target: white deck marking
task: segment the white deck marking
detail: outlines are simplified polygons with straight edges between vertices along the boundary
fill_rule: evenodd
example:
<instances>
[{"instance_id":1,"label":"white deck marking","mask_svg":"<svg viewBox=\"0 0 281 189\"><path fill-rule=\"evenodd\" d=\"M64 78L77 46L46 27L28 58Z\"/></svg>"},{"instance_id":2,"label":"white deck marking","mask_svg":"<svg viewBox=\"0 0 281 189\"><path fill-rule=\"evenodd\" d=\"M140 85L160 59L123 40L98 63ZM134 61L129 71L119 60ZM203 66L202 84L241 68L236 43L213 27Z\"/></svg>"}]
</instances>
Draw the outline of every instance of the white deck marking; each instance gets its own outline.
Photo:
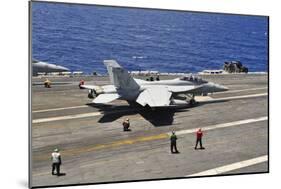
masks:
<instances>
[{"instance_id":1,"label":"white deck marking","mask_svg":"<svg viewBox=\"0 0 281 189\"><path fill-rule=\"evenodd\" d=\"M54 117L46 118L36 119L31 122L34 123L38 123L49 122L53 121L66 120L70 119L83 118L95 116L97 116L101 115L101 112L93 112L89 113L79 114L64 116Z\"/></svg>"},{"instance_id":2,"label":"white deck marking","mask_svg":"<svg viewBox=\"0 0 281 189\"><path fill-rule=\"evenodd\" d=\"M52 111L65 110L70 109L83 108L90 107L86 105L80 105L82 106L78 106L66 107L60 108L46 109L32 111L32 113L36 113L47 112Z\"/></svg>"},{"instance_id":3,"label":"white deck marking","mask_svg":"<svg viewBox=\"0 0 281 189\"><path fill-rule=\"evenodd\" d=\"M119 113L135 111L135 109L132 109L128 110L124 110L114 111L110 111L105 113L99 112L95 112L79 114L70 115L64 116L53 117L47 118L43 118L35 119L31 122L34 123L41 123L55 121L65 120L81 118L93 117L102 115L106 114Z\"/></svg>"},{"instance_id":4,"label":"white deck marking","mask_svg":"<svg viewBox=\"0 0 281 189\"><path fill-rule=\"evenodd\" d=\"M202 128L204 131L216 129L229 127L241 125L249 123L253 123L267 120L269 118L266 116L262 117L261 117L250 119L242 120L231 122L219 124L212 125L210 126L202 127ZM196 132L198 128L195 128L193 129L184 130L176 131L177 136L178 135L183 135L187 134L194 133ZM169 135L171 135L171 133L166 133Z\"/></svg>"},{"instance_id":5,"label":"white deck marking","mask_svg":"<svg viewBox=\"0 0 281 189\"><path fill-rule=\"evenodd\" d=\"M35 110L31 112L33 113L40 113L45 112L56 111L63 110L74 109L83 108L92 107L89 105L83 105L79 106L73 106L69 107L55 108L49 109ZM120 101L119 104L125 104L127 103L121 100L118 101ZM111 103L107 103L107 105L111 105L113 106L116 104Z\"/></svg>"},{"instance_id":6,"label":"white deck marking","mask_svg":"<svg viewBox=\"0 0 281 189\"><path fill-rule=\"evenodd\" d=\"M55 117L45 118L35 119L31 122L34 123L38 123L54 121L64 120L73 119L90 117L103 115L105 113L97 112L93 112L89 113L77 114L72 115ZM227 100L232 100L248 98L264 96L267 96L267 93L260 93L262 94L247 95L230 97L220 98L213 99L213 98L202 99L198 102L213 102ZM107 112L110 113L120 113L130 111L134 111L135 109L133 110L128 110L112 111ZM76 107L70 107L73 109Z\"/></svg>"},{"instance_id":7,"label":"white deck marking","mask_svg":"<svg viewBox=\"0 0 281 189\"><path fill-rule=\"evenodd\" d=\"M261 163L268 161L268 155L264 155L259 157L235 163L223 166L212 169L211 169L201 172L189 175L184 176L186 177L201 176L213 175L216 175L231 171L238 169L239 169L250 166Z\"/></svg>"}]
</instances>

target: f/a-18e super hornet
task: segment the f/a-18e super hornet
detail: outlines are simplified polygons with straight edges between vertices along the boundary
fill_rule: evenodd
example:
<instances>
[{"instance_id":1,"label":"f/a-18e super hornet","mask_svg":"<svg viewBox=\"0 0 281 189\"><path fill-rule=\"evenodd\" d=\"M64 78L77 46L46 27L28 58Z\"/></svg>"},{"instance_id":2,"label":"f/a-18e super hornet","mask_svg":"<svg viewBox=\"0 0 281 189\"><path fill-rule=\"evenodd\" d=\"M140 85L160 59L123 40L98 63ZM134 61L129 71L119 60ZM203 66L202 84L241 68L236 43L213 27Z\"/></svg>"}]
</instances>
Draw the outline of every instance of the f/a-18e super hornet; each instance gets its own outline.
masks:
<instances>
[{"instance_id":1,"label":"f/a-18e super hornet","mask_svg":"<svg viewBox=\"0 0 281 189\"><path fill-rule=\"evenodd\" d=\"M39 73L43 73L60 72L64 72L69 71L69 69L65 67L58 65L48 63L40 61L34 59L33 61L32 59L32 72L33 76L39 75L37 74Z\"/></svg>"},{"instance_id":2,"label":"f/a-18e super hornet","mask_svg":"<svg viewBox=\"0 0 281 189\"><path fill-rule=\"evenodd\" d=\"M100 86L92 85L81 85L80 87L84 89L89 89L88 97L93 98L93 103L100 104L105 104L117 99L124 100L131 102L136 102L144 107L148 106L152 108L183 106L194 103L194 95L206 95L209 93L225 91L229 89L221 85L206 81L196 77L192 76L186 76L179 78L168 80L154 81L152 82L134 78L123 68L114 60L104 60L110 79L111 85Z\"/></svg>"}]
</instances>

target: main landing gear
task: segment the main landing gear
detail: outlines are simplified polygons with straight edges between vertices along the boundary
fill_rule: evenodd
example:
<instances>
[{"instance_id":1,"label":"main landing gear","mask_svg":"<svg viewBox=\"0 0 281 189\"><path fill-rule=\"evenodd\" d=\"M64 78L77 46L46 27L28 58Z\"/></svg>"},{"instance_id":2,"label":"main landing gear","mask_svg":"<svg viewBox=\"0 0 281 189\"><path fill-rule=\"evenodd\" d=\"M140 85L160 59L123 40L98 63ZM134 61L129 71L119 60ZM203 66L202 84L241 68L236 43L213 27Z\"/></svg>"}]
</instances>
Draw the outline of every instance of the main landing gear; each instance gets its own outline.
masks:
<instances>
[{"instance_id":1,"label":"main landing gear","mask_svg":"<svg viewBox=\"0 0 281 189\"><path fill-rule=\"evenodd\" d=\"M199 103L195 100L195 95L193 94L189 95L186 95L190 98L188 98L189 100L189 104L190 106L194 106Z\"/></svg>"}]
</instances>

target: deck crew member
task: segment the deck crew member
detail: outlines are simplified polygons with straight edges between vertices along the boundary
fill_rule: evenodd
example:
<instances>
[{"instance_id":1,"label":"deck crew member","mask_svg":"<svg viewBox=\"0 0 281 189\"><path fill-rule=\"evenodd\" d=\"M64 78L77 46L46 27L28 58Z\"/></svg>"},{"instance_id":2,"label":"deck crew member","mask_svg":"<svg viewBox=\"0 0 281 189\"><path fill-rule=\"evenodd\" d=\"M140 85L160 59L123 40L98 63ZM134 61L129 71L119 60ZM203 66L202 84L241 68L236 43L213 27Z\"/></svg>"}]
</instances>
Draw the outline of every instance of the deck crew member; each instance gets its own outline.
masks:
<instances>
[{"instance_id":1,"label":"deck crew member","mask_svg":"<svg viewBox=\"0 0 281 189\"><path fill-rule=\"evenodd\" d=\"M205 149L202 145L202 141L203 133L201 128L200 127L196 133L196 144L194 149L197 150L197 146L199 142L200 145L200 149Z\"/></svg>"},{"instance_id":2,"label":"deck crew member","mask_svg":"<svg viewBox=\"0 0 281 189\"><path fill-rule=\"evenodd\" d=\"M172 135L170 137L171 145L170 149L172 154L173 153L179 153L179 151L177 149L177 144L176 140L177 142L177 137L174 130L173 132L172 130Z\"/></svg>"},{"instance_id":3,"label":"deck crew member","mask_svg":"<svg viewBox=\"0 0 281 189\"><path fill-rule=\"evenodd\" d=\"M49 81L47 77L46 80L45 79L44 84L45 88L51 88L51 82L50 79Z\"/></svg>"},{"instance_id":4,"label":"deck crew member","mask_svg":"<svg viewBox=\"0 0 281 189\"><path fill-rule=\"evenodd\" d=\"M129 126L130 128L130 123L128 117L123 123L123 131L130 131Z\"/></svg>"},{"instance_id":5,"label":"deck crew member","mask_svg":"<svg viewBox=\"0 0 281 189\"><path fill-rule=\"evenodd\" d=\"M62 162L61 161L61 156L58 149L56 149L58 148L54 149L54 151L51 156L52 156L52 175L55 175L54 171L55 172L56 170L56 175L59 176L60 176L60 166Z\"/></svg>"},{"instance_id":6,"label":"deck crew member","mask_svg":"<svg viewBox=\"0 0 281 189\"><path fill-rule=\"evenodd\" d=\"M79 88L82 89L82 87L80 86L84 85L85 82L82 78L79 83Z\"/></svg>"}]
</instances>

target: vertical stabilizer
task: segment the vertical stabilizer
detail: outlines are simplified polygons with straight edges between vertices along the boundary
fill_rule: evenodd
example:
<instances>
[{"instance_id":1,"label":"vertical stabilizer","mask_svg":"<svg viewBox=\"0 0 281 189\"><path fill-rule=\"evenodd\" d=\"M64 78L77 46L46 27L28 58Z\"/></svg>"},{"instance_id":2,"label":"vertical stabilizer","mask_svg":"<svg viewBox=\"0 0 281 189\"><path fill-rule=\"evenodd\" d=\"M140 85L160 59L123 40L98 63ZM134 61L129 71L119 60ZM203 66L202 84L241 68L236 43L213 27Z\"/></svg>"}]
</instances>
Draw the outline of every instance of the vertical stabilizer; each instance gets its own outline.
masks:
<instances>
[{"instance_id":1,"label":"vertical stabilizer","mask_svg":"<svg viewBox=\"0 0 281 189\"><path fill-rule=\"evenodd\" d=\"M128 71L123 68L114 60L104 60L104 64L106 65L107 69L110 79L111 83L118 89L125 90L125 91L134 90L139 90L140 87L128 72Z\"/></svg>"}]
</instances>

